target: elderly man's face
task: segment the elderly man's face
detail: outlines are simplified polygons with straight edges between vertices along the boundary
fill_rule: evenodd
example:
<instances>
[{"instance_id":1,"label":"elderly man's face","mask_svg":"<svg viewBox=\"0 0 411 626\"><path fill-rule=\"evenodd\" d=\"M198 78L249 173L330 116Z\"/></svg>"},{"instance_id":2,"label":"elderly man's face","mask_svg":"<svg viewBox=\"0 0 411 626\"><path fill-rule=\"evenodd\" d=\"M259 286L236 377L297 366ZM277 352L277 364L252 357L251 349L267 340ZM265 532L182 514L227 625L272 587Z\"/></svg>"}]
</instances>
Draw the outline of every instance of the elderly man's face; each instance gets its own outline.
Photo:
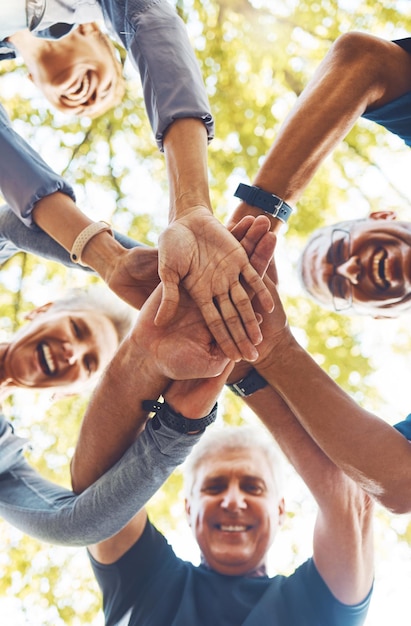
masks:
<instances>
[{"instance_id":1,"label":"elderly man's face","mask_svg":"<svg viewBox=\"0 0 411 626\"><path fill-rule=\"evenodd\" d=\"M357 220L321 229L308 244L303 252L302 267L303 280L308 290L319 302L338 311L369 314L375 317L395 317L410 307L411 291L411 223L395 221L395 214L389 213L373 213L367 220Z\"/></svg>"},{"instance_id":2,"label":"elderly man's face","mask_svg":"<svg viewBox=\"0 0 411 626\"><path fill-rule=\"evenodd\" d=\"M30 322L20 330L10 343L4 358L3 365L5 376L14 386L29 388L63 387L68 391L75 391L101 373L114 354L118 344L117 333L111 321L104 315L90 310L66 311L54 311L46 306L35 311Z\"/></svg>"},{"instance_id":3,"label":"elderly man's face","mask_svg":"<svg viewBox=\"0 0 411 626\"><path fill-rule=\"evenodd\" d=\"M66 113L95 116L105 112L111 105L112 100L118 81L118 71L115 60L102 39L99 30L92 24L83 24L58 41L49 42L50 51L45 51L35 64L30 66L30 74L33 81L51 103L58 109Z\"/></svg>"},{"instance_id":4,"label":"elderly man's face","mask_svg":"<svg viewBox=\"0 0 411 626\"><path fill-rule=\"evenodd\" d=\"M224 575L243 575L251 572L265 563L266 554L273 540L284 513L284 502L278 495L272 471L265 455L260 449L240 448L235 450L223 450L207 456L197 470L192 492L186 505L189 521L205 560L212 569Z\"/></svg>"}]
</instances>

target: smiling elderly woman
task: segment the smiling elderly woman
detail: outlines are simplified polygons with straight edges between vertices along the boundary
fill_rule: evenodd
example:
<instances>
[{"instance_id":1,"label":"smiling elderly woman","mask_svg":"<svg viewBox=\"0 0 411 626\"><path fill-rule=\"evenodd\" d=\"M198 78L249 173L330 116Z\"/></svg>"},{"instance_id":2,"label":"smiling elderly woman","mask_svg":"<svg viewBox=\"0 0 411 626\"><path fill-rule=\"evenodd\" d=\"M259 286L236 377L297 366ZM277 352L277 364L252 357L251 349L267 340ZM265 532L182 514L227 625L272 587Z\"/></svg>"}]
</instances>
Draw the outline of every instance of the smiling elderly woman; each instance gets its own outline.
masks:
<instances>
[{"instance_id":1,"label":"smiling elderly woman","mask_svg":"<svg viewBox=\"0 0 411 626\"><path fill-rule=\"evenodd\" d=\"M132 320L132 310L124 304L101 289L95 288L87 292L74 290L66 297L36 308L25 317L30 321L18 331L9 342L0 344L0 400L19 388L38 389L52 387L71 393L81 391L101 373L114 354L120 342L128 331Z\"/></svg>"}]
</instances>

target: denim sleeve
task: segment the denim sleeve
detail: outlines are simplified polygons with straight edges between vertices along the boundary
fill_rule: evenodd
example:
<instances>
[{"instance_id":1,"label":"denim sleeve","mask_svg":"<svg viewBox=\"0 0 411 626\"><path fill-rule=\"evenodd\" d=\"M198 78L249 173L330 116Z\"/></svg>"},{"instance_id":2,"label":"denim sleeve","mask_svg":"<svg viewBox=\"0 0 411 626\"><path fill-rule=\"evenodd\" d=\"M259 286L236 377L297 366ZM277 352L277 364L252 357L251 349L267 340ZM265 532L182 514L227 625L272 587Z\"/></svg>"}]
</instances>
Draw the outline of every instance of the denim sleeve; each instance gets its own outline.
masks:
<instances>
[{"instance_id":1,"label":"denim sleeve","mask_svg":"<svg viewBox=\"0 0 411 626\"><path fill-rule=\"evenodd\" d=\"M165 131L172 122L180 118L200 118L207 128L209 139L213 138L214 126L207 95L199 66L184 23L167 0L129 0L125 8L109 0L102 0L101 4L117 35L121 39L141 77L146 108L158 146L162 150Z\"/></svg>"},{"instance_id":2,"label":"denim sleeve","mask_svg":"<svg viewBox=\"0 0 411 626\"><path fill-rule=\"evenodd\" d=\"M71 261L69 253L52 238L39 228L35 230L27 227L21 222L6 204L0 208L0 266L15 254L21 251L28 252L52 261L58 262L70 268L74 268L89 272L93 271L91 269ZM114 231L115 238L127 249L135 247L141 247L144 245L122 234Z\"/></svg>"},{"instance_id":3,"label":"denim sleeve","mask_svg":"<svg viewBox=\"0 0 411 626\"><path fill-rule=\"evenodd\" d=\"M3 196L11 208L27 227L37 228L33 222L31 215L34 205L38 200L52 193L59 191L68 195L75 201L74 191L60 176L53 172L45 162L11 127L10 121L4 109L0 104L0 152L1 156L0 179L0 188Z\"/></svg>"},{"instance_id":4,"label":"denim sleeve","mask_svg":"<svg viewBox=\"0 0 411 626\"><path fill-rule=\"evenodd\" d=\"M24 532L43 541L70 546L84 546L97 543L120 531L162 485L175 468L184 460L201 435L186 435L178 433L163 425L156 431L150 420L145 430L115 465L88 489L79 495L42 478L25 460L22 452L25 442L6 428L0 438L0 515L7 521Z\"/></svg>"}]
</instances>

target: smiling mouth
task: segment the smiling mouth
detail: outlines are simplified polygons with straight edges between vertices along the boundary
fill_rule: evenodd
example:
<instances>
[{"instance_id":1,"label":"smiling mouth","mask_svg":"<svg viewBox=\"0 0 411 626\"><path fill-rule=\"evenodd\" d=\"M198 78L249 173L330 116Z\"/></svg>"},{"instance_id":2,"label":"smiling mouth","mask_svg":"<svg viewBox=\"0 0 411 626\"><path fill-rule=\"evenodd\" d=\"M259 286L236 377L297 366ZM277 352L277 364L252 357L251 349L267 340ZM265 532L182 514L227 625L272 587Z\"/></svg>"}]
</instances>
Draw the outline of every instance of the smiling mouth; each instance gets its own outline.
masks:
<instances>
[{"instance_id":1,"label":"smiling mouth","mask_svg":"<svg viewBox=\"0 0 411 626\"><path fill-rule=\"evenodd\" d=\"M390 285L389 277L387 276L388 272L387 262L388 258L387 252L383 249L378 249L372 258L371 263L371 267L372 277L375 284L379 289L384 290L388 289Z\"/></svg>"},{"instance_id":2,"label":"smiling mouth","mask_svg":"<svg viewBox=\"0 0 411 626\"><path fill-rule=\"evenodd\" d=\"M85 102L88 100L91 82L90 74L91 73L87 72L74 82L65 92L61 98L77 104Z\"/></svg>"},{"instance_id":3,"label":"smiling mouth","mask_svg":"<svg viewBox=\"0 0 411 626\"><path fill-rule=\"evenodd\" d=\"M221 525L217 525L218 529L224 532L233 532L231 533L238 532L245 532L251 528L251 526L239 525Z\"/></svg>"},{"instance_id":4,"label":"smiling mouth","mask_svg":"<svg viewBox=\"0 0 411 626\"><path fill-rule=\"evenodd\" d=\"M54 376L57 372L57 368L51 351L49 347L46 343L40 343L37 348L37 352L39 359L40 366L44 373L49 376Z\"/></svg>"}]
</instances>

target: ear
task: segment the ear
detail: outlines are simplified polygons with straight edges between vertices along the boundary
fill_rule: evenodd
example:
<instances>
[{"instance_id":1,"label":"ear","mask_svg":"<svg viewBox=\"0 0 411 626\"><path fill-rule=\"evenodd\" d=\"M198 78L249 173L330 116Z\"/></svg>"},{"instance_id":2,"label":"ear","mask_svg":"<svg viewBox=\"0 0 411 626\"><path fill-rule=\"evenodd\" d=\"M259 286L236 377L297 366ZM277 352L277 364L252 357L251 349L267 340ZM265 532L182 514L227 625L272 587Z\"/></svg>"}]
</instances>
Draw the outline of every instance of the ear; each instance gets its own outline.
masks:
<instances>
[{"instance_id":1,"label":"ear","mask_svg":"<svg viewBox=\"0 0 411 626\"><path fill-rule=\"evenodd\" d=\"M376 220L380 220L393 221L397 219L397 213L393 211L388 210L386 211L378 211L370 213L369 218L370 219Z\"/></svg>"},{"instance_id":2,"label":"ear","mask_svg":"<svg viewBox=\"0 0 411 626\"><path fill-rule=\"evenodd\" d=\"M280 527L284 522L286 513L285 505L285 502L284 498L281 498L278 504L278 519Z\"/></svg>"},{"instance_id":3,"label":"ear","mask_svg":"<svg viewBox=\"0 0 411 626\"><path fill-rule=\"evenodd\" d=\"M39 314L47 312L52 305L54 303L50 302L47 303L32 310L25 315L24 318L28 320L33 320Z\"/></svg>"},{"instance_id":4,"label":"ear","mask_svg":"<svg viewBox=\"0 0 411 626\"><path fill-rule=\"evenodd\" d=\"M188 524L191 528L191 506L187 498L185 500L185 510Z\"/></svg>"}]
</instances>

